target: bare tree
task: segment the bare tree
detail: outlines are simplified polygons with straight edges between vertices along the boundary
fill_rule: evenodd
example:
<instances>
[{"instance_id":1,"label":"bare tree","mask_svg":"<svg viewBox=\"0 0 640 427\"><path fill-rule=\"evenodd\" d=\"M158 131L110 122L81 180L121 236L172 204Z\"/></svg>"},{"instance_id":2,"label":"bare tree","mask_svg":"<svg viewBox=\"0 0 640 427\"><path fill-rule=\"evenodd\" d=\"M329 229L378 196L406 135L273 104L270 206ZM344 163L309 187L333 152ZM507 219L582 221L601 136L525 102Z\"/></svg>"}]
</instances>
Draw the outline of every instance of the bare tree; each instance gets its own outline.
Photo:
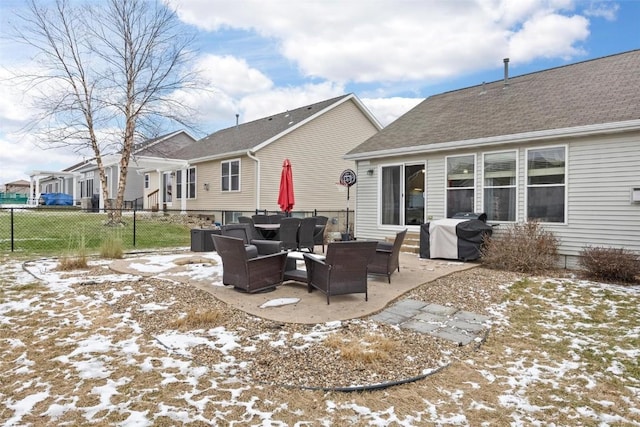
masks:
<instances>
[{"instance_id":1,"label":"bare tree","mask_svg":"<svg viewBox=\"0 0 640 427\"><path fill-rule=\"evenodd\" d=\"M134 144L146 135L157 135L160 124L170 120L191 128L192 110L175 94L197 87L197 74L190 70L193 36L185 32L175 13L160 2L144 0L110 0L73 7L68 0L57 0L50 8L41 6L36 0L29 0L29 13L18 17L21 25L15 27L17 39L36 50L41 72L26 76L31 93L37 93L35 106L41 113L29 128L40 135L44 148L67 146L79 152L90 150L95 157L100 177L103 199L109 198L104 162L105 155L115 154L120 156L118 186L112 220L120 223L128 167Z\"/></svg>"}]
</instances>

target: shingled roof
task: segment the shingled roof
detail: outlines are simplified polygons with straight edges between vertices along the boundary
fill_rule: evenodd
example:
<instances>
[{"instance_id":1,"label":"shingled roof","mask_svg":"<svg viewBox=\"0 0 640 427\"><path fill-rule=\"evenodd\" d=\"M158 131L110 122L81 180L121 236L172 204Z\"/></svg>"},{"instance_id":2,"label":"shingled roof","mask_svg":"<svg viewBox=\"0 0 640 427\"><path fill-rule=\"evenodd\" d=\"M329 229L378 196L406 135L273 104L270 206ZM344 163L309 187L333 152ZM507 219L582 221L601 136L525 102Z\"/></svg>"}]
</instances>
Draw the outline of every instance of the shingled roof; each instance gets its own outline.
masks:
<instances>
[{"instance_id":1,"label":"shingled roof","mask_svg":"<svg viewBox=\"0 0 640 427\"><path fill-rule=\"evenodd\" d=\"M277 114L217 131L174 153L172 157L177 159L190 160L206 158L255 150L261 145L292 129L329 107L353 95L344 95L338 97Z\"/></svg>"},{"instance_id":2,"label":"shingled roof","mask_svg":"<svg viewBox=\"0 0 640 427\"><path fill-rule=\"evenodd\" d=\"M499 136L627 121L640 119L640 49L623 53L509 78L507 84L502 80L435 95L428 98L381 131L347 153L347 158L359 158L378 152L404 151L411 147L429 150L429 144L474 140Z\"/></svg>"}]
</instances>

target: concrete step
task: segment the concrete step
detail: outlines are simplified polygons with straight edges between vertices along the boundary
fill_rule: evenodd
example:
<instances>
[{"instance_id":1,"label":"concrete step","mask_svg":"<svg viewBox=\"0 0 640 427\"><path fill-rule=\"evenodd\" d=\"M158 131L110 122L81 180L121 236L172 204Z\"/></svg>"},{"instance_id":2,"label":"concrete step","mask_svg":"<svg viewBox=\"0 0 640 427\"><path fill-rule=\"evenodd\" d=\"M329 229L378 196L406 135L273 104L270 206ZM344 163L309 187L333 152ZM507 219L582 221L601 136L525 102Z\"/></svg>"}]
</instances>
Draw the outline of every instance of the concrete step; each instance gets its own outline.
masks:
<instances>
[{"instance_id":1,"label":"concrete step","mask_svg":"<svg viewBox=\"0 0 640 427\"><path fill-rule=\"evenodd\" d=\"M420 253L420 240L418 232L408 232L406 235L401 248L401 252L414 253ZM387 238L387 240L393 240Z\"/></svg>"}]
</instances>

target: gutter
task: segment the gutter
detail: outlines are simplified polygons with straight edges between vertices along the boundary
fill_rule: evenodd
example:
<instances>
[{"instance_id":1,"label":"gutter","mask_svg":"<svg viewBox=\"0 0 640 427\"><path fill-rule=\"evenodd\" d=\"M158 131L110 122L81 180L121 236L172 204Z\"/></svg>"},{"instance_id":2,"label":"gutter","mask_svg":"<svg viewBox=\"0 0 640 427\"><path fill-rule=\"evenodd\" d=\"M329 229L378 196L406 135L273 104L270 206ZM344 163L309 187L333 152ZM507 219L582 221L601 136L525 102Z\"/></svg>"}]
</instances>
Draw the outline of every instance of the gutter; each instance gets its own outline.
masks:
<instances>
[{"instance_id":1,"label":"gutter","mask_svg":"<svg viewBox=\"0 0 640 427\"><path fill-rule=\"evenodd\" d=\"M589 136L603 134L609 134L640 130L640 120L629 120L629 121L591 125L558 129L528 132L523 133L465 140L443 142L369 152L343 155L343 159L356 161L377 158L392 157L397 155L432 153L457 149L474 148L480 145L486 146L497 145L503 145L552 139Z\"/></svg>"},{"instance_id":2,"label":"gutter","mask_svg":"<svg viewBox=\"0 0 640 427\"><path fill-rule=\"evenodd\" d=\"M256 210L260 210L260 179L261 177L260 172L261 170L260 159L255 156L251 151L247 151L246 154L248 157L256 162Z\"/></svg>"}]
</instances>

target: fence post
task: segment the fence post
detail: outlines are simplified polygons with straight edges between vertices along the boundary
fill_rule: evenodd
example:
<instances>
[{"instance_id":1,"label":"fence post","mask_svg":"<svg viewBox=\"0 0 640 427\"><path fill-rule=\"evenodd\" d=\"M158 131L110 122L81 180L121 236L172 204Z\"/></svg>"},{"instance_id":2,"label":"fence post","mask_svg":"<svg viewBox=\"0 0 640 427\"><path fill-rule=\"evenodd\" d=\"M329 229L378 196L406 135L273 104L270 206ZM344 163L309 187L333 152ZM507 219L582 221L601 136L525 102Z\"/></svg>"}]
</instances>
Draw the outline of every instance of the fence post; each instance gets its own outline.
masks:
<instances>
[{"instance_id":1,"label":"fence post","mask_svg":"<svg viewBox=\"0 0 640 427\"><path fill-rule=\"evenodd\" d=\"M14 208L11 208L10 211L10 220L11 238L11 252L14 252Z\"/></svg>"},{"instance_id":2,"label":"fence post","mask_svg":"<svg viewBox=\"0 0 640 427\"><path fill-rule=\"evenodd\" d=\"M133 213L133 247L137 246L136 245L136 209L134 206Z\"/></svg>"}]
</instances>

